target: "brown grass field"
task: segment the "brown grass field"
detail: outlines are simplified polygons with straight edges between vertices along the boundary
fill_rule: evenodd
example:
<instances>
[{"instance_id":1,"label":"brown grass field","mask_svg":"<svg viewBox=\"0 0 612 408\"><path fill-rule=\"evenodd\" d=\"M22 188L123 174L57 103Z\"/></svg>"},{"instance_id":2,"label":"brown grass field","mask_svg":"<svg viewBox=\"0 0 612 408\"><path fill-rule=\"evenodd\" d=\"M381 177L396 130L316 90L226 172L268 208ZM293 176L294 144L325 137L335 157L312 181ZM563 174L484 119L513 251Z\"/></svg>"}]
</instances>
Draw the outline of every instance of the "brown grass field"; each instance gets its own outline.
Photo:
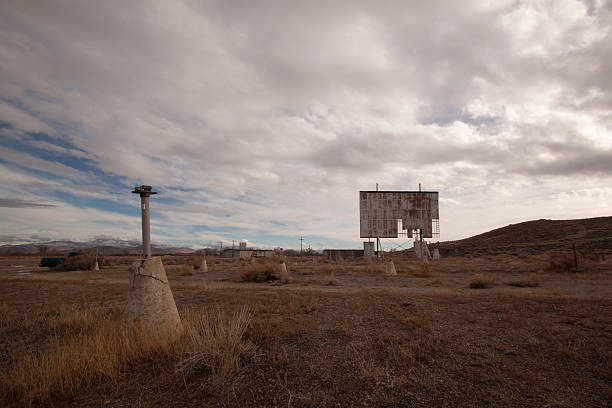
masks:
<instances>
[{"instance_id":1,"label":"brown grass field","mask_svg":"<svg viewBox=\"0 0 612 408\"><path fill-rule=\"evenodd\" d=\"M100 271L52 271L37 267L38 257L0 257L0 406L156 407L211 406L281 407L419 406L608 407L612 405L612 260L586 262L578 273L556 268L547 255L516 255L451 257L425 265L411 258L398 256L393 259L399 276L386 277L384 262L351 261L335 262L310 257L286 259L290 283L284 284L273 278L277 261L255 261L208 258L208 273L200 273L193 257L163 257L174 296L185 327L185 335L174 344L166 344L159 333L125 333L120 321L126 297L131 257L107 257Z\"/></svg>"}]
</instances>

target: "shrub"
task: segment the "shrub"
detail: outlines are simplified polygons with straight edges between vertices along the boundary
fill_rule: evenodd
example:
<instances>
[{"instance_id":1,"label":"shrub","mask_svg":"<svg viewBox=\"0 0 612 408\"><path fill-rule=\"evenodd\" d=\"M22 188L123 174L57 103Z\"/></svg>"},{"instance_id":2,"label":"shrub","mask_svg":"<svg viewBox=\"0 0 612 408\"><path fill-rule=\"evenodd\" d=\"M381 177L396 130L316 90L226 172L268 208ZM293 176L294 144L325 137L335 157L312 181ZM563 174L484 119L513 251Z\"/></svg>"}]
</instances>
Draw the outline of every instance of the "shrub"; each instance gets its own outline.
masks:
<instances>
[{"instance_id":1,"label":"shrub","mask_svg":"<svg viewBox=\"0 0 612 408\"><path fill-rule=\"evenodd\" d=\"M92 250L76 255L77 256L68 257L63 264L58 265L53 269L58 270L70 271L83 270L88 270L93 268L96 260L96 252Z\"/></svg>"},{"instance_id":2,"label":"shrub","mask_svg":"<svg viewBox=\"0 0 612 408\"><path fill-rule=\"evenodd\" d=\"M259 282L279 279L279 266L278 262L270 259L261 260L263 261L242 266L242 268L235 277L233 281L240 282Z\"/></svg>"},{"instance_id":3,"label":"shrub","mask_svg":"<svg viewBox=\"0 0 612 408\"><path fill-rule=\"evenodd\" d=\"M473 275L470 279L469 288L474 289L479 289L488 288L492 286L492 282L491 278L485 275L479 274L475 275Z\"/></svg>"}]
</instances>

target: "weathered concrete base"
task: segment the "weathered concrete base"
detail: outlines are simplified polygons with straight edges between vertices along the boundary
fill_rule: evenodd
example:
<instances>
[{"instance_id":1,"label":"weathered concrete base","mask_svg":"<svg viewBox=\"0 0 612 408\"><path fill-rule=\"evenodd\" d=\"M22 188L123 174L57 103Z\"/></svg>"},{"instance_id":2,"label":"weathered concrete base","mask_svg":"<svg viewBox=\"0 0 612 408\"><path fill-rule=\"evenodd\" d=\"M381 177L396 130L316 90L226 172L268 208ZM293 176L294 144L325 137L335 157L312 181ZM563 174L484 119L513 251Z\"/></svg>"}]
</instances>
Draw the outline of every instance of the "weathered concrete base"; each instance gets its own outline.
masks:
<instances>
[{"instance_id":1,"label":"weathered concrete base","mask_svg":"<svg viewBox=\"0 0 612 408\"><path fill-rule=\"evenodd\" d=\"M364 250L364 256L368 258L371 258L375 256L376 254L374 247L374 242L363 242Z\"/></svg>"},{"instance_id":2,"label":"weathered concrete base","mask_svg":"<svg viewBox=\"0 0 612 408\"><path fill-rule=\"evenodd\" d=\"M94 271L98 271L100 270L99 267L98 261L96 260L94 264L93 269Z\"/></svg>"},{"instance_id":3,"label":"weathered concrete base","mask_svg":"<svg viewBox=\"0 0 612 408\"><path fill-rule=\"evenodd\" d=\"M289 283L290 279L290 276L286 267L286 263L283 261L280 262L279 271L279 279L282 284Z\"/></svg>"},{"instance_id":4,"label":"weathered concrete base","mask_svg":"<svg viewBox=\"0 0 612 408\"><path fill-rule=\"evenodd\" d=\"M432 256L434 260L440 260L441 258L440 253L438 248L434 248L433 250L433 254Z\"/></svg>"},{"instance_id":5,"label":"weathered concrete base","mask_svg":"<svg viewBox=\"0 0 612 408\"><path fill-rule=\"evenodd\" d=\"M200 272L206 273L208 271L206 259L204 256L203 258L200 270L202 271Z\"/></svg>"},{"instance_id":6,"label":"weathered concrete base","mask_svg":"<svg viewBox=\"0 0 612 408\"><path fill-rule=\"evenodd\" d=\"M432 257L431 256L428 246L426 242L422 242L416 241L414 243L414 250L416 258L420 259L424 259Z\"/></svg>"},{"instance_id":7,"label":"weathered concrete base","mask_svg":"<svg viewBox=\"0 0 612 408\"><path fill-rule=\"evenodd\" d=\"M386 275L389 276L396 276L397 274L394 264L392 260L389 260L386 265Z\"/></svg>"},{"instance_id":8,"label":"weathered concrete base","mask_svg":"<svg viewBox=\"0 0 612 408\"><path fill-rule=\"evenodd\" d=\"M154 330L168 335L170 340L177 338L182 334L183 328L168 281L161 257L152 257L137 262L132 266L128 296L124 312L125 325L129 329L139 329Z\"/></svg>"}]
</instances>

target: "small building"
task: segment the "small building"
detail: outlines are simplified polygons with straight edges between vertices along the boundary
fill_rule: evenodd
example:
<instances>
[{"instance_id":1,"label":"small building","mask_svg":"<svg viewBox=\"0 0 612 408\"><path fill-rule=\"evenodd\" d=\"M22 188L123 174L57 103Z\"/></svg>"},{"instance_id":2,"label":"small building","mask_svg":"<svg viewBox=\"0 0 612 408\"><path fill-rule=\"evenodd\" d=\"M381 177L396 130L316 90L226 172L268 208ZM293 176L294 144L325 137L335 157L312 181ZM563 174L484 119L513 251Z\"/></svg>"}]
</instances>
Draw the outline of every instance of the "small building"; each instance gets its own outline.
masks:
<instances>
[{"instance_id":1,"label":"small building","mask_svg":"<svg viewBox=\"0 0 612 408\"><path fill-rule=\"evenodd\" d=\"M364 255L364 249L325 249L324 252L325 256L329 259L336 261L347 259L353 259L365 256Z\"/></svg>"},{"instance_id":2,"label":"small building","mask_svg":"<svg viewBox=\"0 0 612 408\"><path fill-rule=\"evenodd\" d=\"M274 250L262 249L237 249L227 248L222 250L221 257L226 258L242 258L247 259L254 258L267 257L271 257L275 255Z\"/></svg>"}]
</instances>

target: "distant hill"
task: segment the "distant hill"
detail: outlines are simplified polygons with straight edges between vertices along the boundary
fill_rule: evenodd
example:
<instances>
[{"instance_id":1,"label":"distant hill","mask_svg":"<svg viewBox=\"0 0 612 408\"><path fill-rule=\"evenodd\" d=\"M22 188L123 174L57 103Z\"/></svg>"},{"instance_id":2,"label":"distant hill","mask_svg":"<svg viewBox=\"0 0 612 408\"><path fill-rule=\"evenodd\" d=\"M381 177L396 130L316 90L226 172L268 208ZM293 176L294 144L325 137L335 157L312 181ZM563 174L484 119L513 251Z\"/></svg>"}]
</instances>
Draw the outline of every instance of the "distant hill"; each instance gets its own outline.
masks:
<instances>
[{"instance_id":1,"label":"distant hill","mask_svg":"<svg viewBox=\"0 0 612 408\"><path fill-rule=\"evenodd\" d=\"M530 254L558 252L568 250L574 243L580 252L612 253L612 217L593 218L566 220L553 220L543 219L513 224L461 240L441 242L440 247L441 255L473 255L510 253Z\"/></svg>"},{"instance_id":2,"label":"distant hill","mask_svg":"<svg viewBox=\"0 0 612 408\"><path fill-rule=\"evenodd\" d=\"M113 255L135 255L141 252L141 242L110 239L84 242L62 241L54 241L13 245L6 245L0 246L0 255L36 255L40 254L40 246L47 246L47 255L65 255L70 252L77 252L98 247L100 254ZM166 254L171 253L176 254L193 252L193 249L184 247L162 246L152 244L152 250L153 254Z\"/></svg>"}]
</instances>

